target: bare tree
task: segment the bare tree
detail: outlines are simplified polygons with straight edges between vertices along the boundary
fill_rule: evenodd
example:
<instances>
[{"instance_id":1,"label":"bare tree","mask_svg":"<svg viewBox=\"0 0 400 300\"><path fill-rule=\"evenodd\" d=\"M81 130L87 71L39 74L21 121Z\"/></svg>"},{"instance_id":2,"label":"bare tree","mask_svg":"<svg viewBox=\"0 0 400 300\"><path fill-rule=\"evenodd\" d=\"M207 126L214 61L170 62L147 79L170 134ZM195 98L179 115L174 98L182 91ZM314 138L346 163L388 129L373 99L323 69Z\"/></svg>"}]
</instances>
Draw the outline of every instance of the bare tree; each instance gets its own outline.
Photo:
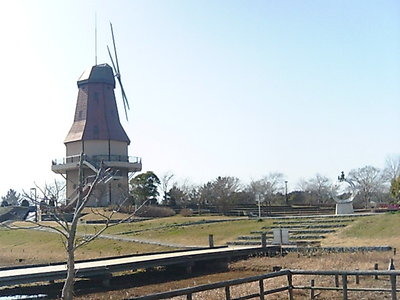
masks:
<instances>
[{"instance_id":1,"label":"bare tree","mask_svg":"<svg viewBox=\"0 0 400 300\"><path fill-rule=\"evenodd\" d=\"M367 208L373 198L385 191L386 187L385 186L385 177L381 171L381 170L375 167L371 166L367 166L360 168L351 170L348 177L355 183L357 190L358 188L358 193L361 199L364 204L365 208Z\"/></svg>"},{"instance_id":2,"label":"bare tree","mask_svg":"<svg viewBox=\"0 0 400 300\"><path fill-rule=\"evenodd\" d=\"M219 176L213 181L211 181L205 184L199 189L200 197L201 202L213 205L220 212L224 213L228 212L230 208L234 205L237 198L236 195L240 190L240 182L238 178L234 177L223 177Z\"/></svg>"},{"instance_id":3,"label":"bare tree","mask_svg":"<svg viewBox=\"0 0 400 300\"><path fill-rule=\"evenodd\" d=\"M65 193L66 183L55 180L52 184L45 183L43 187L40 186L35 183L36 188L35 189L39 191L41 195L39 197L41 200L39 204L45 207L49 206L50 207L57 207L66 202ZM38 199L33 199L31 195L24 191L24 198L29 198L33 204Z\"/></svg>"},{"instance_id":4,"label":"bare tree","mask_svg":"<svg viewBox=\"0 0 400 300\"><path fill-rule=\"evenodd\" d=\"M297 183L297 188L301 191L305 191L303 192L307 191L308 187L308 181L306 179L302 178L300 178Z\"/></svg>"},{"instance_id":5,"label":"bare tree","mask_svg":"<svg viewBox=\"0 0 400 300\"><path fill-rule=\"evenodd\" d=\"M332 184L329 178L320 174L316 174L315 177L311 178L308 182L307 189L310 193L312 195L316 197L316 203L321 204L327 203L330 199L331 198L330 193Z\"/></svg>"},{"instance_id":6,"label":"bare tree","mask_svg":"<svg viewBox=\"0 0 400 300\"><path fill-rule=\"evenodd\" d=\"M125 200L116 208L108 213L92 209L92 212L104 219L104 225L93 234L89 235L77 235L78 222L81 216L83 210L87 205L94 191L99 185L108 183L114 176L113 172L102 163L94 177L88 180L83 177L83 156L82 154L79 165L80 181L78 187L78 196L66 206L56 206L50 205L43 200L50 195L55 197L59 191L56 188L55 195L53 189L46 186L40 190L44 197L34 198L26 193L25 197L27 197L36 204L39 202L46 206L47 212L50 213L57 225L52 225L45 222L33 221L27 221L29 225L23 226L13 223L3 223L2 225L12 229L31 229L46 228L59 234L62 238L67 256L67 276L62 291L62 299L68 300L73 299L73 289L75 278L75 250L85 245L99 237L107 228L114 226L126 220L122 220L118 223L110 223L113 216L125 202ZM67 218L65 212L72 209L72 220ZM133 217L128 215L127 219Z\"/></svg>"},{"instance_id":7,"label":"bare tree","mask_svg":"<svg viewBox=\"0 0 400 300\"><path fill-rule=\"evenodd\" d=\"M390 182L391 182L400 176L400 155L392 155L387 158L385 164L384 173L385 179L386 179Z\"/></svg>"},{"instance_id":8,"label":"bare tree","mask_svg":"<svg viewBox=\"0 0 400 300\"><path fill-rule=\"evenodd\" d=\"M163 174L160 179L161 184L161 188L163 196L163 201L162 199L163 204L168 205L169 203L169 193L170 185L171 181L174 176L174 174L170 172L166 172L168 173Z\"/></svg>"},{"instance_id":9,"label":"bare tree","mask_svg":"<svg viewBox=\"0 0 400 300\"><path fill-rule=\"evenodd\" d=\"M284 186L284 174L277 172L272 172L265 176L260 180L252 181L249 186L250 191L259 197L260 197L260 201L264 201L267 206L271 206L273 200L277 193L283 192Z\"/></svg>"}]
</instances>

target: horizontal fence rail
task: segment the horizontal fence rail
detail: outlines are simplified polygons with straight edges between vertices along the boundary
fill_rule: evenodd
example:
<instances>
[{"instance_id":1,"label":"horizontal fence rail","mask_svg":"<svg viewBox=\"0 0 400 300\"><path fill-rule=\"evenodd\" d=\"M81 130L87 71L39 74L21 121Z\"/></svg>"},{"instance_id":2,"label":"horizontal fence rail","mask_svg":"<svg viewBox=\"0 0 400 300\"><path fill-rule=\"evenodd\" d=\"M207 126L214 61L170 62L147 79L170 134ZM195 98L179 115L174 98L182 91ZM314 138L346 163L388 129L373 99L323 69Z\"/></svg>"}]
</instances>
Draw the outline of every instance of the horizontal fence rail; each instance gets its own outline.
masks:
<instances>
[{"instance_id":1,"label":"horizontal fence rail","mask_svg":"<svg viewBox=\"0 0 400 300\"><path fill-rule=\"evenodd\" d=\"M310 298L315 299L312 295L314 291L332 290L341 291L343 296L342 299L344 300L348 300L348 292L384 292L391 293L391 300L397 300L397 292L400 292L397 288L397 278L400 274L400 271L391 270L389 271L380 271L376 270L366 271L365 270L361 271L357 270L351 271L319 271L297 270L290 270L292 275L305 276L335 276L335 287L319 287L315 286L312 279L310 286L293 286L292 289L304 289L312 291ZM356 284L359 284L359 276L370 276L376 279L380 276L388 276L390 279L390 288L352 288L348 287L348 277L353 275L356 279ZM339 287L339 276L342 280L342 287Z\"/></svg>"},{"instance_id":2,"label":"horizontal fence rail","mask_svg":"<svg viewBox=\"0 0 400 300\"><path fill-rule=\"evenodd\" d=\"M223 299L230 300L259 299L264 300L266 295L287 291L289 300L294 300L293 290L310 290L310 299L315 299L315 291L337 291L342 293L342 300L348 300L348 292L382 292L391 293L391 300L397 300L397 294L400 290L397 287L397 278L400 274L400 271L391 270L389 271L369 270L361 271L360 270L350 271L332 270L326 271L304 270L282 270L277 272L237 279L224 281L187 288L126 299L129 300L150 300L167 299L179 296L186 296L186 299L192 300L194 294L206 291L221 289L225 289L225 295ZM377 288L379 287L357 288L348 286L348 276L355 276L357 285L359 282L359 276L370 276L376 279L380 276L387 276L390 280L390 288ZM293 285L293 276L335 276L335 287L323 286L315 286L315 280L311 280L310 286L297 286ZM235 298L231 298L231 287L253 282L258 282L259 289L257 293L249 293L248 295ZM279 277L287 277L287 285L277 288L265 289L264 280ZM339 279L340 277L343 285L339 286Z\"/></svg>"},{"instance_id":3,"label":"horizontal fence rail","mask_svg":"<svg viewBox=\"0 0 400 300\"><path fill-rule=\"evenodd\" d=\"M179 296L186 296L187 299L192 299L193 294L205 291L213 290L223 288L225 288L225 298L230 300L249 299L257 297L260 299L265 295L283 291L289 290L289 287L287 286L272 290L264 291L264 286L262 283L264 279L267 279L284 276L291 276L290 270L284 270L282 271L255 276L231 280L196 286L194 287L187 288L165 292L132 298L129 298L129 300L149 300L166 299ZM260 282L260 291L263 293L252 294L245 297L235 298L230 298L230 287L251 282ZM249 298L247 297L252 296Z\"/></svg>"}]
</instances>

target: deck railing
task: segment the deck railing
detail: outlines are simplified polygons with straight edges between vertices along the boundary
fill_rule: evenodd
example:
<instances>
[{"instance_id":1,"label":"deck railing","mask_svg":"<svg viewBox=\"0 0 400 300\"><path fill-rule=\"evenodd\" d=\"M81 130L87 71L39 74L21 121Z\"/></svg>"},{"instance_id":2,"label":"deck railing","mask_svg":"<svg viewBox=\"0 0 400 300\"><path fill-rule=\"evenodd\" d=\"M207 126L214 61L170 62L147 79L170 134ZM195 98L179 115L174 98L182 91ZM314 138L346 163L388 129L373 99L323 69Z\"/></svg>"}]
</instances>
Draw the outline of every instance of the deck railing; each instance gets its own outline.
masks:
<instances>
[{"instance_id":1,"label":"deck railing","mask_svg":"<svg viewBox=\"0 0 400 300\"><path fill-rule=\"evenodd\" d=\"M400 274L400 271L357 271L339 271L337 270L327 271L289 270L284 270L276 272L244 278L218 282L165 292L132 298L128 300L148 300L169 299L174 297L183 296L188 300L192 300L194 294L202 292L220 289L224 289L223 298L212 298L215 299L236 300L253 299L259 299L264 300L266 295L287 291L287 299L294 300L294 290L310 290L309 299L316 299L316 291L335 291L340 292L342 300L349 300L348 296L349 292L379 292L390 293L392 300L397 300L397 294L400 290L397 289L397 278ZM349 287L349 277L355 277L354 283L358 285L360 280L360 276L370 276L376 279L380 276L384 276L389 277L390 284L390 288L374 287ZM315 286L315 280L311 278L309 286L293 285L293 277L297 276L334 276L335 286ZM257 292L249 290L247 295L234 298L231 294L231 287L252 282L258 282ZM278 277L286 277L286 283L284 286L267 289L264 280ZM341 278L341 284L339 283Z\"/></svg>"},{"instance_id":2,"label":"deck railing","mask_svg":"<svg viewBox=\"0 0 400 300\"><path fill-rule=\"evenodd\" d=\"M101 155L87 156L87 160L92 161L115 161L122 162L137 163L141 163L141 159L142 158L133 156L117 155L110 155L105 154ZM71 163L75 163L79 162L80 158L80 155L72 155L74 156L69 156L59 159L54 159L52 162L53 165L59 165Z\"/></svg>"}]
</instances>

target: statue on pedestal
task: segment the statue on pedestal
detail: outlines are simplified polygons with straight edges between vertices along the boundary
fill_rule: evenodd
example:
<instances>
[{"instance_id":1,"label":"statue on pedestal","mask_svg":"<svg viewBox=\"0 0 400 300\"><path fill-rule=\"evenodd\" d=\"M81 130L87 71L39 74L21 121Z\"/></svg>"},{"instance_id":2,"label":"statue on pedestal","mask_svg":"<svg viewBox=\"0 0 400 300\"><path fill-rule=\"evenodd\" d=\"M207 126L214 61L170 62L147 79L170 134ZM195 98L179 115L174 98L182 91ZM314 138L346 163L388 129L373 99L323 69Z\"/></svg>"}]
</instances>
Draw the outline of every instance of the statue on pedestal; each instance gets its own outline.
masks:
<instances>
[{"instance_id":1,"label":"statue on pedestal","mask_svg":"<svg viewBox=\"0 0 400 300\"><path fill-rule=\"evenodd\" d=\"M337 215L346 214L350 214L354 213L353 205L353 201L357 193L356 187L352 181L346 178L343 170L338 177L338 181L332 185L332 192L331 194L336 203L336 207L335 214Z\"/></svg>"}]
</instances>

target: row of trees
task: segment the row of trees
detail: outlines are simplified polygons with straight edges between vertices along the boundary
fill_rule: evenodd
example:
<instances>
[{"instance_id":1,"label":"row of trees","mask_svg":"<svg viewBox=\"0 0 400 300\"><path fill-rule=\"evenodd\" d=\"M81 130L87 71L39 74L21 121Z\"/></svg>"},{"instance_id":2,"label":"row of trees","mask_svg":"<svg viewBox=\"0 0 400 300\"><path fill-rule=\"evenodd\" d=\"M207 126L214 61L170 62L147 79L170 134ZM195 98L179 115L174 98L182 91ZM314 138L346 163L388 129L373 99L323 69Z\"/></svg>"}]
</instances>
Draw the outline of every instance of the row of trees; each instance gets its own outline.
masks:
<instances>
[{"instance_id":1,"label":"row of trees","mask_svg":"<svg viewBox=\"0 0 400 300\"><path fill-rule=\"evenodd\" d=\"M239 204L253 204L258 201L266 205L284 205L287 201L291 204L318 205L334 205L331 195L333 180L321 174L317 174L313 177L306 180L300 180L295 189L288 193L286 189L287 181L282 173L275 172L246 184L241 183L238 178L229 176L219 177L200 185L191 184L188 180L180 183L174 181L175 177L172 173L167 173L159 177L153 172L150 171L136 175L130 182L131 203L139 205L145 202L154 205L160 203L167 206L184 208L189 207L204 208L213 206L222 213L227 211L233 206ZM355 200L355 206L366 207L372 203L379 203L400 202L400 157L387 160L385 168L381 169L372 166L368 166L351 170L346 177L354 182L358 190L358 194ZM46 185L42 188L36 187L41 195L42 201L56 207L64 192L64 184L56 181L52 184ZM35 197L30 193L24 192L20 194L11 188L5 196L1 197L1 206L18 205L27 205Z\"/></svg>"},{"instance_id":2,"label":"row of trees","mask_svg":"<svg viewBox=\"0 0 400 300\"><path fill-rule=\"evenodd\" d=\"M247 184L242 184L238 178L229 176L219 177L204 184L200 185L191 184L187 181L180 183L173 181L175 175L168 173L160 177L150 171L138 175L131 180L131 193L136 205L148 200L152 205L160 202L164 205L183 208L190 207L204 208L213 207L223 214L233 206L240 204L253 204L259 200L265 205L285 205L287 200L290 204L321 205L333 205L334 202L331 195L333 180L319 173L307 180L300 181L296 190L288 193L286 189L287 181L282 173L271 173L258 180L254 180ZM354 204L359 207L367 207L374 203L380 203L399 202L400 172L400 157L395 159L389 159L384 169L368 166L351 170L346 177L353 181L358 191Z\"/></svg>"},{"instance_id":3,"label":"row of trees","mask_svg":"<svg viewBox=\"0 0 400 300\"><path fill-rule=\"evenodd\" d=\"M11 206L28 206L33 204L37 201L37 204L50 205L48 206L56 207L60 204L65 204L65 182L55 180L52 184L46 184L42 186L35 185L35 187L30 189L29 192L25 191L25 190L20 193L13 189L8 190L5 196L1 196L0 207Z\"/></svg>"}]
</instances>

